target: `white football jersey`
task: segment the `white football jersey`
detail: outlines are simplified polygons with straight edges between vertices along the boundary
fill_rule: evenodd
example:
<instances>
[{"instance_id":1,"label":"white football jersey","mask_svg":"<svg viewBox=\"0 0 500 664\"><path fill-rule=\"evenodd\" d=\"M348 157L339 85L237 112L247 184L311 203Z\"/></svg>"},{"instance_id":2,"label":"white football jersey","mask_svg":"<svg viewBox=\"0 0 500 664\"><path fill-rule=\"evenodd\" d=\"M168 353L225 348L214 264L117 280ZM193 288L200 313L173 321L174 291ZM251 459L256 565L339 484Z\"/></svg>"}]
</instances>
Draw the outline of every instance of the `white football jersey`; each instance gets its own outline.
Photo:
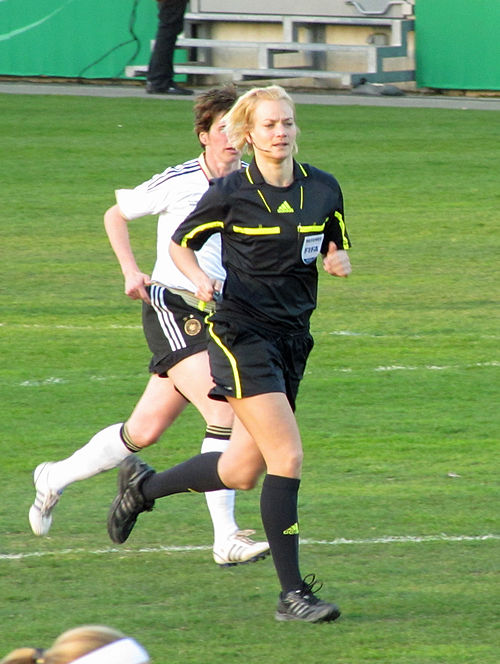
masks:
<instances>
[{"instance_id":1,"label":"white football jersey","mask_svg":"<svg viewBox=\"0 0 500 664\"><path fill-rule=\"evenodd\" d=\"M195 286L175 265L170 256L169 247L172 234L179 225L196 206L200 198L208 188L210 177L203 155L200 157L169 168L133 189L119 189L115 191L116 201L124 217L129 221L148 215L159 215L157 227L157 256L151 279L168 287L196 292ZM221 247L220 234L214 234L196 254L201 268L211 277L224 281L225 271L221 262Z\"/></svg>"}]
</instances>

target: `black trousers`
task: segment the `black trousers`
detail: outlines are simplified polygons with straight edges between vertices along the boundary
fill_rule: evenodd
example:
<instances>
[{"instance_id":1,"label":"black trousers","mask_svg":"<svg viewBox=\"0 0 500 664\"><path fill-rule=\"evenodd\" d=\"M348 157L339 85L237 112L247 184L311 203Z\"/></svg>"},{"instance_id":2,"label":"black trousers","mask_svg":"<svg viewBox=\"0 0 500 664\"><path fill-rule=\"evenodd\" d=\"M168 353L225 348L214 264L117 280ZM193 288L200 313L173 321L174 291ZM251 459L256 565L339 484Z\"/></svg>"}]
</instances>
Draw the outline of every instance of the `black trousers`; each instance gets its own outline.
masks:
<instances>
[{"instance_id":1,"label":"black trousers","mask_svg":"<svg viewBox=\"0 0 500 664\"><path fill-rule=\"evenodd\" d=\"M174 51L177 37L183 29L184 16L188 0L158 0L158 11L159 22L154 48L150 59L147 77L148 82L153 86L157 88L169 87L173 82L174 71L173 62Z\"/></svg>"}]
</instances>

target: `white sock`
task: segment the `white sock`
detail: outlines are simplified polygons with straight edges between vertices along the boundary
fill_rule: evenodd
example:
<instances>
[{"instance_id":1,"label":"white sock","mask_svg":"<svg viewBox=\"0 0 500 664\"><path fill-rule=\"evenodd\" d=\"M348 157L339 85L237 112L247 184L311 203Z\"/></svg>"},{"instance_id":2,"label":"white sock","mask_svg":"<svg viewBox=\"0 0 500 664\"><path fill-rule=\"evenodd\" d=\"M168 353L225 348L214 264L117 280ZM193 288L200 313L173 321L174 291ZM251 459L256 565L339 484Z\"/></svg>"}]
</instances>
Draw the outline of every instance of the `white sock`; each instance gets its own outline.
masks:
<instances>
[{"instance_id":1,"label":"white sock","mask_svg":"<svg viewBox=\"0 0 500 664\"><path fill-rule=\"evenodd\" d=\"M212 521L214 534L214 548L222 544L225 540L239 529L234 516L235 491L229 489L217 490L219 491L206 492L205 497ZM201 453L218 451L223 452L227 447L229 443L228 439L211 438L208 434L203 441L201 449Z\"/></svg>"},{"instance_id":2,"label":"white sock","mask_svg":"<svg viewBox=\"0 0 500 664\"><path fill-rule=\"evenodd\" d=\"M56 491L61 491L68 485L76 481L83 480L118 466L131 452L125 446L120 434L122 423L117 423L100 431L92 437L88 443L76 451L69 457L53 464L50 468L48 478L49 487Z\"/></svg>"}]
</instances>

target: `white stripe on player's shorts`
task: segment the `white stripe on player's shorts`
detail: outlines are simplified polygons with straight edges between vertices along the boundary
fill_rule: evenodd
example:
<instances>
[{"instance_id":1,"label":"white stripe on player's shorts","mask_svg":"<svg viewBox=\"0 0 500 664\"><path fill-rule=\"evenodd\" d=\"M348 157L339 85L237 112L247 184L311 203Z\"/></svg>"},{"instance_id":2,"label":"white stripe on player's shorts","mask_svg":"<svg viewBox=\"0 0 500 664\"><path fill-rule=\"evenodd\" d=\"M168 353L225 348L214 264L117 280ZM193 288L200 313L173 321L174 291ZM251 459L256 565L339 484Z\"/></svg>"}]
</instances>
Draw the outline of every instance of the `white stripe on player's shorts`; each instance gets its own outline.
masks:
<instances>
[{"instance_id":1,"label":"white stripe on player's shorts","mask_svg":"<svg viewBox=\"0 0 500 664\"><path fill-rule=\"evenodd\" d=\"M172 350L178 350L186 347L182 334L174 319L172 312L166 308L162 301L161 295L164 288L153 284L150 289L151 303L157 314L160 325L170 345Z\"/></svg>"},{"instance_id":2,"label":"white stripe on player's shorts","mask_svg":"<svg viewBox=\"0 0 500 664\"><path fill-rule=\"evenodd\" d=\"M376 538L359 539L339 538L331 540L320 540L306 539L300 540L300 545L354 546L359 545L382 545L450 542L460 543L465 542L479 542L493 540L500 540L500 534L468 535L449 535L444 534L416 536L409 535L403 536L384 536ZM111 554L128 555L185 552L207 551L211 550L213 546L203 545L187 545L185 546L163 546L140 548L136 549L107 547L102 549L66 549L51 551L35 551L19 553L6 553L0 554L0 560L17 560L38 557L52 556L57 557L80 554L85 555L100 555Z\"/></svg>"}]
</instances>

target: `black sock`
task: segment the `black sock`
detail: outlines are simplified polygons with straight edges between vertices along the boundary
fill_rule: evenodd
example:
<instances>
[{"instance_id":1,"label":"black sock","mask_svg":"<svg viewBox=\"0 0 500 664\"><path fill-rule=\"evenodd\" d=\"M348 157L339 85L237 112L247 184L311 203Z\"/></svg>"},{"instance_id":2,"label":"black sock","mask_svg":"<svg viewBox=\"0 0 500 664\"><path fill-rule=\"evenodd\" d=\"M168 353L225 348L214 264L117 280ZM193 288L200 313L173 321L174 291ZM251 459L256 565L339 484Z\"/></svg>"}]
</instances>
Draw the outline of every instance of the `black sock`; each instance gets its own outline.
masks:
<instances>
[{"instance_id":1,"label":"black sock","mask_svg":"<svg viewBox=\"0 0 500 664\"><path fill-rule=\"evenodd\" d=\"M200 493L228 488L222 482L218 474L217 467L221 452L210 452L197 455L188 460L162 472L153 474L144 481L141 486L141 492L147 500L155 499L176 493L189 492L195 492Z\"/></svg>"},{"instance_id":2,"label":"black sock","mask_svg":"<svg viewBox=\"0 0 500 664\"><path fill-rule=\"evenodd\" d=\"M274 563L283 592L300 588L302 584L302 579L299 568L298 554L299 544L297 502L300 480L296 479L273 475L266 475L263 482L261 496L261 514L263 524L270 547Z\"/></svg>"}]
</instances>

